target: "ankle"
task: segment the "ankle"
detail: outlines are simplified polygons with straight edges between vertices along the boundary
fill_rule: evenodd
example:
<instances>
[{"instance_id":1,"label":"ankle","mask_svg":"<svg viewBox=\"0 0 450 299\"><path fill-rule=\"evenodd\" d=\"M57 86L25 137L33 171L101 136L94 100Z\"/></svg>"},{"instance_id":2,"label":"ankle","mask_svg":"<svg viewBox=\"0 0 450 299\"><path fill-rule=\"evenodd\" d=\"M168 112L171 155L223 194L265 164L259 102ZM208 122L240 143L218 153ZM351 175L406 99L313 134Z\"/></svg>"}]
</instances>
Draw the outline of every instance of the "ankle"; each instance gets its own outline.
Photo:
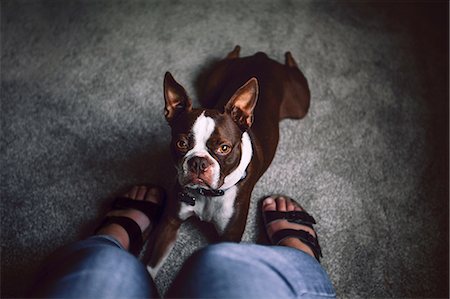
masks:
<instances>
[{"instance_id":1,"label":"ankle","mask_svg":"<svg viewBox=\"0 0 450 299\"><path fill-rule=\"evenodd\" d=\"M315 257L313 252L310 247L306 245L298 239L296 238L286 238L279 243L280 246L284 246L294 248L302 251L312 256L313 257Z\"/></svg>"},{"instance_id":2,"label":"ankle","mask_svg":"<svg viewBox=\"0 0 450 299\"><path fill-rule=\"evenodd\" d=\"M125 250L129 250L129 242L130 242L128 234L125 229L121 226L113 223L102 228L95 234L100 235L106 235L111 236L117 240L122 246Z\"/></svg>"}]
</instances>

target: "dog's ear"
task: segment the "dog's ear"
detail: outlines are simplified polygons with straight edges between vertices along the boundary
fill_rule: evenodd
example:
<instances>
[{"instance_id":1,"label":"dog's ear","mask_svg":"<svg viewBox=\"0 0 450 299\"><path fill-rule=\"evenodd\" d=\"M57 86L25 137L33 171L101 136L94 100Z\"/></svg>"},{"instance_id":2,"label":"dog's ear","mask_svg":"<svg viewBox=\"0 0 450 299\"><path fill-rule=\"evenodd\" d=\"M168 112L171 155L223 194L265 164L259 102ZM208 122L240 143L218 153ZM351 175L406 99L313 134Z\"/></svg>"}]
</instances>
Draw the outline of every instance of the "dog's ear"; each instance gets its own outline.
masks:
<instances>
[{"instance_id":1,"label":"dog's ear","mask_svg":"<svg viewBox=\"0 0 450 299\"><path fill-rule=\"evenodd\" d=\"M186 92L184 88L179 84L175 80L169 72L166 72L164 79L164 87L165 109L165 116L166 120L170 123L178 114L184 111L189 112L192 108L192 103L188 97Z\"/></svg>"},{"instance_id":2,"label":"dog's ear","mask_svg":"<svg viewBox=\"0 0 450 299\"><path fill-rule=\"evenodd\" d=\"M225 112L230 114L230 115L240 128L244 130L248 129L253 123L253 112L256 105L259 90L258 83L257 79L253 77L237 90L228 102L225 108Z\"/></svg>"}]
</instances>

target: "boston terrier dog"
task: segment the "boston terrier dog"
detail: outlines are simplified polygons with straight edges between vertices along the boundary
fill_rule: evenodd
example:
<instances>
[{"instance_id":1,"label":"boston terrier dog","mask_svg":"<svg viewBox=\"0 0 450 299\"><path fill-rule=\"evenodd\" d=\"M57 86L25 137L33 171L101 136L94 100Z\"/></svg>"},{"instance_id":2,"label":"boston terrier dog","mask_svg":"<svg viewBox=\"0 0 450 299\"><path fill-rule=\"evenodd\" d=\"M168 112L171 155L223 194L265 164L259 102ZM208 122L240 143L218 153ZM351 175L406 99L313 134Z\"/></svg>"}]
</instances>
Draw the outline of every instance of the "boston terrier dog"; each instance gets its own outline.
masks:
<instances>
[{"instance_id":1,"label":"boston terrier dog","mask_svg":"<svg viewBox=\"0 0 450 299\"><path fill-rule=\"evenodd\" d=\"M171 149L178 175L175 188L169 192L165 210L157 227L149 243L150 247L144 259L151 274L155 276L164 259L173 247L181 223L190 217L195 216L214 225L222 241L240 242L245 227L252 191L256 183L269 166L274 156L279 138L279 121L285 118L299 119L305 116L308 110L310 101L310 93L307 81L289 51L285 55L285 64L280 64L261 52L249 57L239 58L240 46L237 47L213 67L206 83L205 96L201 101L203 108L195 109L184 88L176 82L170 73L166 73L164 80L165 118L170 126L172 134Z\"/></svg>"}]
</instances>

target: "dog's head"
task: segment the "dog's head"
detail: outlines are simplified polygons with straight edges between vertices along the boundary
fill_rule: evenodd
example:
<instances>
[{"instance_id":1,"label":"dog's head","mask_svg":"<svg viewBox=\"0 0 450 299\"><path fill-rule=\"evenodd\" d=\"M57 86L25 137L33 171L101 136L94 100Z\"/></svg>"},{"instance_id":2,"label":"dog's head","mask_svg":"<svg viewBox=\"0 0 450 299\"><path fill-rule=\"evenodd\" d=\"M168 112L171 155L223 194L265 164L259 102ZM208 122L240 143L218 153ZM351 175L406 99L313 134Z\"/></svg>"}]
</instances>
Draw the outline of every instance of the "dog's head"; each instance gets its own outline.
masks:
<instances>
[{"instance_id":1,"label":"dog's head","mask_svg":"<svg viewBox=\"0 0 450 299\"><path fill-rule=\"evenodd\" d=\"M164 80L165 117L172 129L171 149L178 172L178 181L182 187L211 189L215 190L229 187L239 181L245 174L245 170L250 161L252 154L252 148L248 133L245 132L253 123L253 113L258 97L258 84L256 78L252 78L235 92L226 105L223 112L209 109L192 109L192 103L183 87L174 80L170 73L166 73Z\"/></svg>"}]
</instances>

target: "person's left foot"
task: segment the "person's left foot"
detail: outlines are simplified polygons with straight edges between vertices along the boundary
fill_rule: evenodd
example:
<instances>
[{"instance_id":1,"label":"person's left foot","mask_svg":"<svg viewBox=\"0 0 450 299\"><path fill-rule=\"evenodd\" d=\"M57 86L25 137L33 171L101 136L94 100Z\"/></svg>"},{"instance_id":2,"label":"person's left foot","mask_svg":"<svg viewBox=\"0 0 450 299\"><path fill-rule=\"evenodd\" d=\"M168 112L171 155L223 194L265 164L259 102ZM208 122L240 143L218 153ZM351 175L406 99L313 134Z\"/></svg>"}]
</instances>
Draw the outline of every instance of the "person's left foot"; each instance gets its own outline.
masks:
<instances>
[{"instance_id":1,"label":"person's left foot","mask_svg":"<svg viewBox=\"0 0 450 299\"><path fill-rule=\"evenodd\" d=\"M139 227L141 232L145 238L150 232L154 224L145 213L137 209L131 208L123 209L113 210L106 215L108 217L125 217L130 219L136 223ZM149 202L161 207L164 195L162 189L158 187L135 186L123 196L132 200ZM130 238L128 232L122 225L115 223L110 223L100 228L96 233L98 235L108 235L114 237L126 250L130 250Z\"/></svg>"}]
</instances>

